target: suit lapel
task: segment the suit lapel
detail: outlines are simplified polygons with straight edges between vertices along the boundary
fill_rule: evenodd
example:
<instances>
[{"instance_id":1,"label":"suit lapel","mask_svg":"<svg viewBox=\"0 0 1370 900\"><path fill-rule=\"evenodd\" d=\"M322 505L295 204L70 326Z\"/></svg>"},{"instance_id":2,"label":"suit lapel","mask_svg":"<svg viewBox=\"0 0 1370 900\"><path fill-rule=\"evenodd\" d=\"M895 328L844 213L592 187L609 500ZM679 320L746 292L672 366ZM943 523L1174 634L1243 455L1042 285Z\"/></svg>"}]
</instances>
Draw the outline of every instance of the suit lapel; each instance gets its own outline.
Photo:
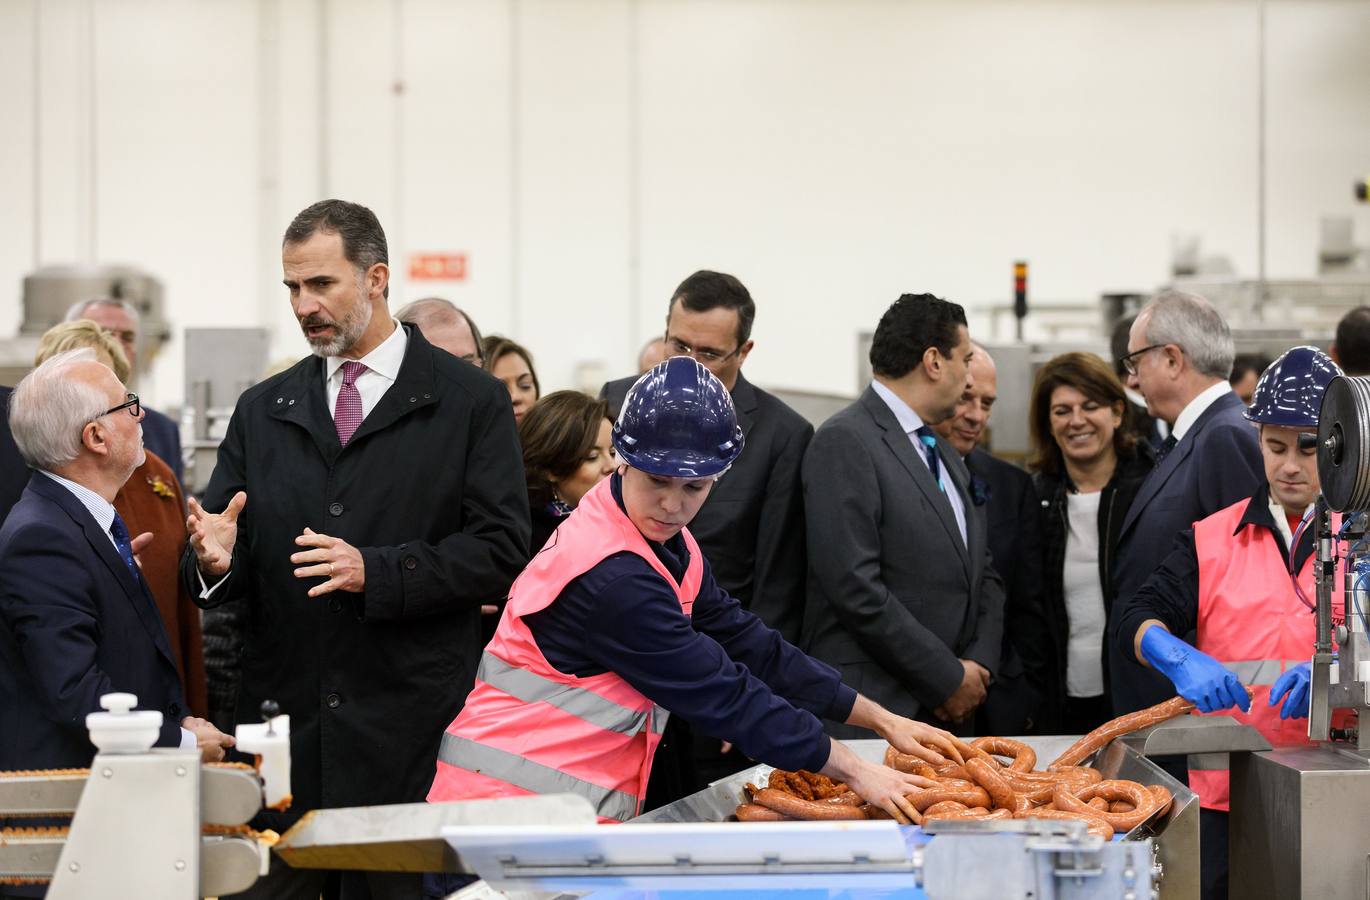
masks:
<instances>
[{"instance_id":1,"label":"suit lapel","mask_svg":"<svg viewBox=\"0 0 1370 900\"><path fill-rule=\"evenodd\" d=\"M85 506L66 488L44 475L36 472L33 477L33 485L36 491L51 500L81 528L87 542L122 589L135 613L161 654L175 667L165 629L155 602L142 579L135 577L115 548L111 537L101 529Z\"/></svg>"},{"instance_id":2,"label":"suit lapel","mask_svg":"<svg viewBox=\"0 0 1370 900\"><path fill-rule=\"evenodd\" d=\"M1168 480L1192 451L1198 436L1206 426L1231 405L1242 402L1235 394L1229 392L1209 405L1177 444L1145 479L1124 520L1121 534L1125 534L1135 523L1144 508L1160 491Z\"/></svg>"},{"instance_id":3,"label":"suit lapel","mask_svg":"<svg viewBox=\"0 0 1370 900\"><path fill-rule=\"evenodd\" d=\"M934 479L927 465L919 458L911 440L885 402L873 389L868 387L861 397L861 401L883 432L883 441L910 476L931 506L962 556L963 565L967 560L967 553L950 503ZM939 443L939 453L943 454L945 463L945 452ZM949 471L944 463L943 469Z\"/></svg>"},{"instance_id":4,"label":"suit lapel","mask_svg":"<svg viewBox=\"0 0 1370 900\"><path fill-rule=\"evenodd\" d=\"M743 430L744 438L748 437L755 422L755 412L758 406L755 389L739 371L737 381L731 393L739 426Z\"/></svg>"}]
</instances>

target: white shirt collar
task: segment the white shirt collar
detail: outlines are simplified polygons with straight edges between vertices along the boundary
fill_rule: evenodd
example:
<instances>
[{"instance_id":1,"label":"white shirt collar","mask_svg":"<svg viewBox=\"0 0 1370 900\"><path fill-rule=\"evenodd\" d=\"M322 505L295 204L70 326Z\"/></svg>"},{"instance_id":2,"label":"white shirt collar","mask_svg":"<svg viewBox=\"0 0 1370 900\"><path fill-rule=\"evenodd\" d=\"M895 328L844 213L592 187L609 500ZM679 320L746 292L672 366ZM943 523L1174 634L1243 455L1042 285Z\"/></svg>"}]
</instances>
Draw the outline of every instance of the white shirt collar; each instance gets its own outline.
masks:
<instances>
[{"instance_id":1,"label":"white shirt collar","mask_svg":"<svg viewBox=\"0 0 1370 900\"><path fill-rule=\"evenodd\" d=\"M912 435L925 424L919 415L904 401L889 388L878 380L872 380L871 387L890 409L907 435Z\"/></svg>"},{"instance_id":2,"label":"white shirt collar","mask_svg":"<svg viewBox=\"0 0 1370 900\"><path fill-rule=\"evenodd\" d=\"M407 347L407 333L399 321L392 317L391 321L395 326L391 334L379 345L358 361L364 364L368 370L382 376L392 382L397 378ZM326 379L331 380L344 363L351 360L338 356L325 357L326 371Z\"/></svg>"},{"instance_id":3,"label":"white shirt collar","mask_svg":"<svg viewBox=\"0 0 1370 900\"><path fill-rule=\"evenodd\" d=\"M108 533L117 513L115 507L98 494L83 485L57 475L49 471L39 469L40 472L60 484L73 494L90 513L102 530Z\"/></svg>"},{"instance_id":4,"label":"white shirt collar","mask_svg":"<svg viewBox=\"0 0 1370 900\"><path fill-rule=\"evenodd\" d=\"M1212 385L1198 395L1184 408L1175 421L1171 432L1177 442L1181 440L1202 414L1214 403L1225 395L1233 392L1231 386L1225 379Z\"/></svg>"}]
</instances>

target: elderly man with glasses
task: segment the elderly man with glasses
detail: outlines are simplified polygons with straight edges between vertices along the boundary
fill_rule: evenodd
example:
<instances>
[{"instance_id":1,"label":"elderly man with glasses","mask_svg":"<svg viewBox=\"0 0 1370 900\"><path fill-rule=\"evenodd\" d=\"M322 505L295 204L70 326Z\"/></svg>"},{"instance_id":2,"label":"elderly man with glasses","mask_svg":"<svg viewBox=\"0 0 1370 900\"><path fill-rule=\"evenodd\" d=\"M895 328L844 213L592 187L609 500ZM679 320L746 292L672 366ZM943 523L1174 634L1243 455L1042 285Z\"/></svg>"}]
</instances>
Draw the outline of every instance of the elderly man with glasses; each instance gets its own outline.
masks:
<instances>
[{"instance_id":1,"label":"elderly man with glasses","mask_svg":"<svg viewBox=\"0 0 1370 900\"><path fill-rule=\"evenodd\" d=\"M1253 494L1265 476L1256 430L1244 419L1245 406L1227 383L1235 353L1229 326L1208 301L1196 295L1166 289L1150 301L1132 325L1126 353L1121 359L1130 386L1146 399L1147 412L1170 425L1170 434L1160 446L1157 464L1142 484L1123 522L1114 571L1115 608L1122 609L1168 555L1177 536L1198 521ZM1122 654L1110 654L1110 688L1115 716L1131 712L1175 695L1171 682ZM1181 757L1167 767L1184 777L1184 761Z\"/></svg>"},{"instance_id":2,"label":"elderly man with glasses","mask_svg":"<svg viewBox=\"0 0 1370 900\"><path fill-rule=\"evenodd\" d=\"M751 333L757 307L746 287L733 275L704 270L690 275L672 292L663 340L666 356L691 356L714 374L730 392L748 449L716 486L690 527L720 586L787 640L796 642L800 635L806 576L805 528L802 501L801 465L814 427L781 400L747 381L741 370L754 346ZM746 766L749 761L710 737L694 736L696 773L683 752L659 754L654 788L647 800L652 805L682 791L689 792ZM638 375L607 382L600 393L615 419ZM678 775L679 788L666 786L672 771ZM667 739L683 744L684 736L668 733Z\"/></svg>"},{"instance_id":3,"label":"elderly man with glasses","mask_svg":"<svg viewBox=\"0 0 1370 900\"><path fill-rule=\"evenodd\" d=\"M90 348L53 355L20 382L12 394L8 419L17 446L34 474L0 530L0 771L88 766L95 753L85 730L85 715L100 710L100 696L122 691L138 695L139 708L159 711L164 716L158 746L199 746L206 760L219 759L233 740L205 721L188 716L175 658L156 604L135 556L155 539L150 532L133 536L114 506L115 497L144 458L139 402Z\"/></svg>"}]
</instances>

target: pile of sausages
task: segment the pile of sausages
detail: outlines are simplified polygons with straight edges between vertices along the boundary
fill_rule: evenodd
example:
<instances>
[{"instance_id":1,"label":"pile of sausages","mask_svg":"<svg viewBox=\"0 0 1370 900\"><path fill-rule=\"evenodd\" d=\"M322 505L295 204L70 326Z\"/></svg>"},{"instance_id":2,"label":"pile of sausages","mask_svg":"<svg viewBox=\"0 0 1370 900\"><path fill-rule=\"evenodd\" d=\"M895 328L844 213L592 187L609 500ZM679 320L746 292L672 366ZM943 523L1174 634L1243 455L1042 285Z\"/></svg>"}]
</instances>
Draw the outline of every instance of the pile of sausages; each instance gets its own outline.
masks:
<instances>
[{"instance_id":1,"label":"pile of sausages","mask_svg":"<svg viewBox=\"0 0 1370 900\"><path fill-rule=\"evenodd\" d=\"M1109 840L1116 831L1127 831L1168 810L1173 798L1167 788L1120 780L1105 780L1097 769L1079 765L1116 737L1189 712L1194 706L1180 697L1111 721L1081 738L1042 771L1036 770L1037 756L1030 746L1007 738L983 737L966 744L956 740L952 761L935 768L919 758L888 749L883 762L890 767L936 781L936 786L911 793L906 797L917 814L912 825L942 819L1066 818L1086 821L1090 832ZM846 786L817 773L773 770L765 788L746 785L746 800L736 810L738 821L837 820L891 818L885 810L867 803Z\"/></svg>"}]
</instances>

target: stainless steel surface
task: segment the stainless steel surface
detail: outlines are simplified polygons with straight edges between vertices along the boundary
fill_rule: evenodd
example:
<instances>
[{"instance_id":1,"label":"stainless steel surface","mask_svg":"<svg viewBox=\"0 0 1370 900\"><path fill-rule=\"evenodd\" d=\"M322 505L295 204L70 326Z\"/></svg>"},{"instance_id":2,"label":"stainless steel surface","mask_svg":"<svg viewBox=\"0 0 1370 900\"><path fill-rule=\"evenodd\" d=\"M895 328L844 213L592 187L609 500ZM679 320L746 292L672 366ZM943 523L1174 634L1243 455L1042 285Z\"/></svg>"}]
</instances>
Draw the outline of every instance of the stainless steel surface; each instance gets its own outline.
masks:
<instances>
[{"instance_id":1,"label":"stainless steel surface","mask_svg":"<svg viewBox=\"0 0 1370 900\"><path fill-rule=\"evenodd\" d=\"M1231 782L1230 859L1231 896L1254 900L1364 900L1370 893L1367 862L1370 858L1370 764L1328 748L1292 748L1234 757Z\"/></svg>"},{"instance_id":2,"label":"stainless steel surface","mask_svg":"<svg viewBox=\"0 0 1370 900\"><path fill-rule=\"evenodd\" d=\"M199 896L214 897L240 892L253 885L258 877L262 861L261 851L256 840L248 837L229 836L225 837L206 837L202 839L200 864L201 868Z\"/></svg>"},{"instance_id":3,"label":"stainless steel surface","mask_svg":"<svg viewBox=\"0 0 1370 900\"><path fill-rule=\"evenodd\" d=\"M446 826L474 825L486 828L507 825L568 825L595 824L596 818L589 801L577 795L559 794L430 804L425 803L315 810L308 812L281 839L275 848L276 855L293 867L306 868L425 872L466 871L441 835Z\"/></svg>"},{"instance_id":4,"label":"stainless steel surface","mask_svg":"<svg viewBox=\"0 0 1370 900\"><path fill-rule=\"evenodd\" d=\"M97 754L47 895L52 900L124 900L131 897L197 897L200 883L200 857L199 750L175 750L125 755Z\"/></svg>"},{"instance_id":5,"label":"stainless steel surface","mask_svg":"<svg viewBox=\"0 0 1370 900\"><path fill-rule=\"evenodd\" d=\"M1084 834L1084 823L1054 822L1053 826L1077 826L1077 835L1008 833L985 826L1042 826L1047 820L1030 820L1001 823L954 822L956 828L938 832L939 838L928 843L922 851L922 887L931 900L1002 900L1009 897L1027 897L1038 900L1084 900L1090 898L1150 897L1154 884L1150 840L1108 842ZM975 835L973 840L943 839L955 835Z\"/></svg>"},{"instance_id":6,"label":"stainless steel surface","mask_svg":"<svg viewBox=\"0 0 1370 900\"><path fill-rule=\"evenodd\" d=\"M1153 757L1157 756L1262 751L1272 749L1269 742L1257 729L1225 716L1182 716L1119 738L1144 756Z\"/></svg>"},{"instance_id":7,"label":"stainless steel surface","mask_svg":"<svg viewBox=\"0 0 1370 900\"><path fill-rule=\"evenodd\" d=\"M202 766L201 771L202 822L223 825L234 825L245 824L262 808L262 781L256 772L244 769L212 766Z\"/></svg>"},{"instance_id":8,"label":"stainless steel surface","mask_svg":"<svg viewBox=\"0 0 1370 900\"><path fill-rule=\"evenodd\" d=\"M1130 841L1154 838L1156 856L1164 872L1158 883L1162 900L1188 900L1199 896L1199 848L1198 801L1194 793L1177 782L1133 747L1116 740L1106 748L1096 764L1106 777L1133 780L1143 784L1161 784L1170 789L1175 798L1171 809L1163 819L1140 826L1126 836ZM725 822L732 816L741 799L746 782L761 783L772 767L757 765L713 784L705 790L634 819L633 823L680 823ZM1044 766L1076 741L1076 736L1034 736L1015 738L1029 744L1038 754L1039 766ZM873 761L882 759L887 745L879 740L843 742L860 757Z\"/></svg>"},{"instance_id":9,"label":"stainless steel surface","mask_svg":"<svg viewBox=\"0 0 1370 900\"><path fill-rule=\"evenodd\" d=\"M56 870L66 838L65 829L53 828L29 829L28 828L0 830L0 878L47 879Z\"/></svg>"},{"instance_id":10,"label":"stainless steel surface","mask_svg":"<svg viewBox=\"0 0 1370 900\"><path fill-rule=\"evenodd\" d=\"M0 816L38 816L70 814L76 809L87 780L87 769L54 772L0 773Z\"/></svg>"}]
</instances>

